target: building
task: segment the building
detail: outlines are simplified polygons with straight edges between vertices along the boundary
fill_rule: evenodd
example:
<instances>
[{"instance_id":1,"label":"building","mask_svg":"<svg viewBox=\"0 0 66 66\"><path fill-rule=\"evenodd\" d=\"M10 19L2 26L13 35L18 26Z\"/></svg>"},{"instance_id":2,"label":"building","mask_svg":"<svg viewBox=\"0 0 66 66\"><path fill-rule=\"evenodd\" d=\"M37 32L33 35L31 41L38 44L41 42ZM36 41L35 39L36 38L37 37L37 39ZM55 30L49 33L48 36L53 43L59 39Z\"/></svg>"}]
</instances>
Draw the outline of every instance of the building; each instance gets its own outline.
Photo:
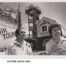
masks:
<instances>
[{"instance_id":1,"label":"building","mask_svg":"<svg viewBox=\"0 0 66 66\"><path fill-rule=\"evenodd\" d=\"M58 23L56 21L47 17L43 17L42 19L37 21L36 23L37 27L37 49L40 50L45 50L45 46L47 45L45 45L47 41L51 38L49 33L48 30L49 26L53 24Z\"/></svg>"},{"instance_id":2,"label":"building","mask_svg":"<svg viewBox=\"0 0 66 66\"><path fill-rule=\"evenodd\" d=\"M56 21L47 17L43 17L42 19L36 22L37 26L37 37L42 37L49 36L48 29L51 24L55 24L56 22Z\"/></svg>"}]
</instances>

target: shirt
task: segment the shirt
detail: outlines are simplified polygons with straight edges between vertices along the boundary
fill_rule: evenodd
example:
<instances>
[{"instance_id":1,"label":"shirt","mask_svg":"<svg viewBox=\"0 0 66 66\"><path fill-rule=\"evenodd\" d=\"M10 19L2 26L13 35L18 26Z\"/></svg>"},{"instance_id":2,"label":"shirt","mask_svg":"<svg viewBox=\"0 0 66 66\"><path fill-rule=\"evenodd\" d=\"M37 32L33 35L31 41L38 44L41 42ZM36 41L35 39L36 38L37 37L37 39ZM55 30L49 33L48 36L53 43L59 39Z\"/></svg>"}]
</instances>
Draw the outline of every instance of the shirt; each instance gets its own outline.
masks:
<instances>
[{"instance_id":1,"label":"shirt","mask_svg":"<svg viewBox=\"0 0 66 66\"><path fill-rule=\"evenodd\" d=\"M46 45L46 50L47 54L54 55L58 54L56 55L66 54L66 39L61 38L58 44L54 41L52 40L54 39L49 40Z\"/></svg>"},{"instance_id":2,"label":"shirt","mask_svg":"<svg viewBox=\"0 0 66 66\"><path fill-rule=\"evenodd\" d=\"M20 47L20 44L16 41L8 45L7 48L6 54L9 55L32 55L32 49L30 44L24 40L23 41L23 42Z\"/></svg>"}]
</instances>

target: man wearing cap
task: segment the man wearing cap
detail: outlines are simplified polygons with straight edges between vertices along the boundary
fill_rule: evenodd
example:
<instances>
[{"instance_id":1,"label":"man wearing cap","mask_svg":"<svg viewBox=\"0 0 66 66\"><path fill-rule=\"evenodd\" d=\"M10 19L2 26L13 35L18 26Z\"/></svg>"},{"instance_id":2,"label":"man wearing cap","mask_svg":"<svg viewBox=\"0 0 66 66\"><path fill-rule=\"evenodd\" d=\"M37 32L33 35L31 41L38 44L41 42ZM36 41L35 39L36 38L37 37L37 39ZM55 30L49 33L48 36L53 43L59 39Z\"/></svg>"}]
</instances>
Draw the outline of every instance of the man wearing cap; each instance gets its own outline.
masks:
<instances>
[{"instance_id":1,"label":"man wearing cap","mask_svg":"<svg viewBox=\"0 0 66 66\"><path fill-rule=\"evenodd\" d=\"M32 49L30 44L24 40L25 36L25 32L23 30L19 29L18 28L15 32L16 40L12 43L7 46L7 50L6 54L9 55L32 55Z\"/></svg>"}]
</instances>

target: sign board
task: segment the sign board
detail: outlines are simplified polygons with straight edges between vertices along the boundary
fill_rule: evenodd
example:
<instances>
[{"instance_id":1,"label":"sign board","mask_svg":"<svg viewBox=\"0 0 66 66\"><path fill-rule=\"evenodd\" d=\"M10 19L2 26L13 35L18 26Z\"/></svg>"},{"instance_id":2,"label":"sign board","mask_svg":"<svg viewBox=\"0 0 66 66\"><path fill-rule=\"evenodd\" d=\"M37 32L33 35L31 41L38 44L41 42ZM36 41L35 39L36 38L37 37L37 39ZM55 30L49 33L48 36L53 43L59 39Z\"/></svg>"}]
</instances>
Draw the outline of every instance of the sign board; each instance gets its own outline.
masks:
<instances>
[{"instance_id":1,"label":"sign board","mask_svg":"<svg viewBox=\"0 0 66 66\"><path fill-rule=\"evenodd\" d=\"M6 45L11 43L15 38L15 31L17 27L17 25L14 25L10 23L8 23L4 20L1 20L0 18L0 48L7 46Z\"/></svg>"}]
</instances>

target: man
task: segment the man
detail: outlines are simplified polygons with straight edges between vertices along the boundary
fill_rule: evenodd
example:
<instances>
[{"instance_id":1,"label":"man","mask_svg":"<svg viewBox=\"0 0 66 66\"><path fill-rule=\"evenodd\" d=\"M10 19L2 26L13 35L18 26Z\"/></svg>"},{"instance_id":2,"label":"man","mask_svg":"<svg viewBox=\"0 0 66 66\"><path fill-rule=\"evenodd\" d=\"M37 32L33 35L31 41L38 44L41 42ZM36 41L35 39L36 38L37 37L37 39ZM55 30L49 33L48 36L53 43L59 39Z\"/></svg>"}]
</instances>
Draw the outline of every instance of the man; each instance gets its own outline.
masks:
<instances>
[{"instance_id":1,"label":"man","mask_svg":"<svg viewBox=\"0 0 66 66\"><path fill-rule=\"evenodd\" d=\"M46 53L50 55L64 55L65 54L66 56L66 41L63 37L62 30L61 31L61 26L58 24L54 24L49 27L49 32L52 38L50 38L52 39L48 41L46 45Z\"/></svg>"},{"instance_id":2,"label":"man","mask_svg":"<svg viewBox=\"0 0 66 66\"><path fill-rule=\"evenodd\" d=\"M32 50L31 45L24 40L25 36L25 32L22 30L17 29L15 32L16 39L13 43L9 44L8 48L7 46L7 50L6 54L9 55L32 55Z\"/></svg>"}]
</instances>

